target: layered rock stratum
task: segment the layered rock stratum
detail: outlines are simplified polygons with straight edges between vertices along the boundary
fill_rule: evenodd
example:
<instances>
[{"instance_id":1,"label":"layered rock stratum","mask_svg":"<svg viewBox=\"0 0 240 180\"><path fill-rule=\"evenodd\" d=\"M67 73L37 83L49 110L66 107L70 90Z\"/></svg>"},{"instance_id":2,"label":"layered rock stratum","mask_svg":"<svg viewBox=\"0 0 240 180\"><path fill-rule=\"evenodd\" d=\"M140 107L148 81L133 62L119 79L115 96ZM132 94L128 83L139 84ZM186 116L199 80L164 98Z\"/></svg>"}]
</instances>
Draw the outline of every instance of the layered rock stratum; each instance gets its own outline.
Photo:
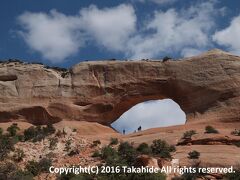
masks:
<instances>
[{"instance_id":1,"label":"layered rock stratum","mask_svg":"<svg viewBox=\"0 0 240 180\"><path fill-rule=\"evenodd\" d=\"M16 62L2 62L0 65L0 122L19 121L28 122L36 125L59 122L63 120L71 120L97 122L105 125L109 125L113 122L127 110L136 104L148 100L152 100L169 98L178 103L187 116L187 122L199 122L206 120L213 122L240 122L240 57L229 54L220 50L212 50L201 55L190 58L178 60L170 60L166 62L149 60L139 61L100 61L82 62L65 71L47 68L40 64L32 64Z\"/></svg>"}]
</instances>

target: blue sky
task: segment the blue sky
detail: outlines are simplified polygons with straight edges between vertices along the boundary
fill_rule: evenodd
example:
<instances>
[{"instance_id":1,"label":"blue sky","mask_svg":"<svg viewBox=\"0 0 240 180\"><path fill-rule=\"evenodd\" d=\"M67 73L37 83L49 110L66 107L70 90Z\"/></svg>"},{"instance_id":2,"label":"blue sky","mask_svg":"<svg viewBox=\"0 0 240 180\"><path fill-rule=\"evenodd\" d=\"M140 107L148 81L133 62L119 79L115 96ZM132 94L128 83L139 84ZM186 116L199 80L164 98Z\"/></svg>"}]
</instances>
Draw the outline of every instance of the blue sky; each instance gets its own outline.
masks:
<instances>
[{"instance_id":1,"label":"blue sky","mask_svg":"<svg viewBox=\"0 0 240 180\"><path fill-rule=\"evenodd\" d=\"M156 127L164 127L176 125L181 125L185 124L186 120L186 114L185 114L177 103L170 99L165 99L163 100L155 100L143 102L136 105L131 108L123 114L122 115L118 120L112 123L112 127L120 132L124 131L125 129L126 134L131 133L138 129L140 125L142 129L143 130Z\"/></svg>"},{"instance_id":2,"label":"blue sky","mask_svg":"<svg viewBox=\"0 0 240 180\"><path fill-rule=\"evenodd\" d=\"M1 23L0 34L0 59L16 58L28 61L36 61L51 65L55 65L65 67L69 67L77 63L82 60L94 60L115 58L118 59L132 59L151 58L158 59L166 55L176 57L191 56L213 48L220 48L231 52L235 54L240 54L240 1L232 0L196 0L192 1L188 0L130 0L126 1L114 0L97 0L93 1L87 0L73 0L69 1L65 0L44 0L40 1L12 0L1 1L0 12Z\"/></svg>"}]
</instances>

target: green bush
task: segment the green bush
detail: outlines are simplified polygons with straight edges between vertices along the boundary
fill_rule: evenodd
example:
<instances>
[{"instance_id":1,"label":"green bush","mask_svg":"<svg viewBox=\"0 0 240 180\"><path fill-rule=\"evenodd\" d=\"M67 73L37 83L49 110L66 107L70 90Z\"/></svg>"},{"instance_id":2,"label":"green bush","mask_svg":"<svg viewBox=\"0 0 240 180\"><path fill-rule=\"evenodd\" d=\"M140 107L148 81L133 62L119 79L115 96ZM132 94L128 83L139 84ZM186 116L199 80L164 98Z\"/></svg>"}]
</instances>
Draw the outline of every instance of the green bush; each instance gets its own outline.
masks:
<instances>
[{"instance_id":1,"label":"green bush","mask_svg":"<svg viewBox=\"0 0 240 180\"><path fill-rule=\"evenodd\" d=\"M101 141L99 140L94 140L92 144L92 147L95 147L101 144Z\"/></svg>"},{"instance_id":2,"label":"green bush","mask_svg":"<svg viewBox=\"0 0 240 180\"><path fill-rule=\"evenodd\" d=\"M236 130L235 128L235 130L231 132L231 134L236 136L240 136L240 130Z\"/></svg>"},{"instance_id":3,"label":"green bush","mask_svg":"<svg viewBox=\"0 0 240 180\"><path fill-rule=\"evenodd\" d=\"M18 170L11 176L11 180L33 180L33 176L30 172L26 171Z\"/></svg>"},{"instance_id":4,"label":"green bush","mask_svg":"<svg viewBox=\"0 0 240 180\"><path fill-rule=\"evenodd\" d=\"M235 146L240 147L240 142L235 142L234 145L237 145Z\"/></svg>"},{"instance_id":5,"label":"green bush","mask_svg":"<svg viewBox=\"0 0 240 180\"><path fill-rule=\"evenodd\" d=\"M17 123L13 123L10 127L7 128L7 130L10 136L14 136L18 133L16 132L20 130L20 128L19 128Z\"/></svg>"},{"instance_id":6,"label":"green bush","mask_svg":"<svg viewBox=\"0 0 240 180\"><path fill-rule=\"evenodd\" d=\"M57 137L62 137L60 136L64 135L62 131L61 130L57 130L56 134L54 135Z\"/></svg>"},{"instance_id":7,"label":"green bush","mask_svg":"<svg viewBox=\"0 0 240 180\"><path fill-rule=\"evenodd\" d=\"M0 126L0 136L4 135L3 134L3 130Z\"/></svg>"},{"instance_id":8,"label":"green bush","mask_svg":"<svg viewBox=\"0 0 240 180\"><path fill-rule=\"evenodd\" d=\"M24 151L20 149L16 149L16 151L14 155L13 156L14 161L18 162L22 161L25 156Z\"/></svg>"},{"instance_id":9,"label":"green bush","mask_svg":"<svg viewBox=\"0 0 240 180\"><path fill-rule=\"evenodd\" d=\"M48 172L50 167L52 164L52 163L51 159L45 158L41 159L39 162L39 166L41 170L41 172Z\"/></svg>"},{"instance_id":10,"label":"green bush","mask_svg":"<svg viewBox=\"0 0 240 180\"><path fill-rule=\"evenodd\" d=\"M39 162L33 161L29 161L26 166L26 170L35 176L36 176L43 172L48 172L49 168L52 164L52 161L50 159L45 158L41 159Z\"/></svg>"},{"instance_id":11,"label":"green bush","mask_svg":"<svg viewBox=\"0 0 240 180\"><path fill-rule=\"evenodd\" d=\"M52 124L47 124L47 126L45 127L43 127L43 132L45 136L47 136L55 133L56 130Z\"/></svg>"},{"instance_id":12,"label":"green bush","mask_svg":"<svg viewBox=\"0 0 240 180\"><path fill-rule=\"evenodd\" d=\"M65 144L65 149L63 150L68 152L71 148L71 142L72 144L71 140L67 140Z\"/></svg>"},{"instance_id":13,"label":"green bush","mask_svg":"<svg viewBox=\"0 0 240 180\"><path fill-rule=\"evenodd\" d=\"M188 158L191 159L198 159L200 155L200 153L199 152L194 150L194 151L189 152L188 154Z\"/></svg>"},{"instance_id":14,"label":"green bush","mask_svg":"<svg viewBox=\"0 0 240 180\"><path fill-rule=\"evenodd\" d=\"M38 126L34 127L32 126L25 130L24 131L24 137L25 141L32 140L34 142L40 141L44 139L48 136L55 133L56 129L54 128L52 124L49 124L45 127Z\"/></svg>"},{"instance_id":15,"label":"green bush","mask_svg":"<svg viewBox=\"0 0 240 180\"><path fill-rule=\"evenodd\" d=\"M229 180L240 180L240 170L235 170L235 173L229 173L225 174L224 179Z\"/></svg>"},{"instance_id":16,"label":"green bush","mask_svg":"<svg viewBox=\"0 0 240 180\"><path fill-rule=\"evenodd\" d=\"M166 175L165 175L161 173L139 173L125 174L121 173L117 174L118 173L112 174L114 173L109 173L103 174L101 173L97 175L90 174L92 175L86 174L82 174L76 175L72 173L68 173L70 174L63 174L61 175L56 179L61 180L94 180L92 179L101 180L166 180Z\"/></svg>"},{"instance_id":17,"label":"green bush","mask_svg":"<svg viewBox=\"0 0 240 180\"><path fill-rule=\"evenodd\" d=\"M101 155L99 151L97 150L93 152L95 153L92 154L92 157L101 157Z\"/></svg>"},{"instance_id":18,"label":"green bush","mask_svg":"<svg viewBox=\"0 0 240 180\"><path fill-rule=\"evenodd\" d=\"M146 154L147 155L152 153L152 151L148 144L146 143L142 143L137 147L137 151L142 154Z\"/></svg>"},{"instance_id":19,"label":"green bush","mask_svg":"<svg viewBox=\"0 0 240 180\"><path fill-rule=\"evenodd\" d=\"M41 171L39 165L39 163L35 161L29 161L26 165L26 170L30 173L34 175L32 176L36 176L41 173L39 172Z\"/></svg>"},{"instance_id":20,"label":"green bush","mask_svg":"<svg viewBox=\"0 0 240 180\"><path fill-rule=\"evenodd\" d=\"M216 133L214 134L219 133L214 127L210 126L206 126L205 129L205 133Z\"/></svg>"},{"instance_id":21,"label":"green bush","mask_svg":"<svg viewBox=\"0 0 240 180\"><path fill-rule=\"evenodd\" d=\"M163 62L165 62L172 59L171 57L166 56L163 58Z\"/></svg>"},{"instance_id":22,"label":"green bush","mask_svg":"<svg viewBox=\"0 0 240 180\"><path fill-rule=\"evenodd\" d=\"M94 179L93 175L85 174L81 174L77 175L73 173L70 173L66 174L62 174L56 178L58 179L56 180L92 180ZM100 175L101 174L97 175L97 180L105 180L100 178L102 176Z\"/></svg>"},{"instance_id":23,"label":"green bush","mask_svg":"<svg viewBox=\"0 0 240 180\"><path fill-rule=\"evenodd\" d=\"M4 135L0 136L0 160L4 160L9 152L14 150L14 143L12 139L12 138L7 135Z\"/></svg>"},{"instance_id":24,"label":"green bush","mask_svg":"<svg viewBox=\"0 0 240 180\"><path fill-rule=\"evenodd\" d=\"M124 142L120 143L120 144L118 148L118 152L121 158L125 159L128 165L130 166L134 165L136 157L138 156L138 154L135 148L127 142Z\"/></svg>"},{"instance_id":25,"label":"green bush","mask_svg":"<svg viewBox=\"0 0 240 180\"><path fill-rule=\"evenodd\" d=\"M171 158L171 152L174 152L175 151L175 147L174 146L170 146L166 141L159 139L155 140L154 140L151 146L151 147L153 154L157 155L163 158Z\"/></svg>"},{"instance_id":26,"label":"green bush","mask_svg":"<svg viewBox=\"0 0 240 180\"><path fill-rule=\"evenodd\" d=\"M68 154L69 156L73 156L79 154L81 152L77 149L75 149L71 150Z\"/></svg>"},{"instance_id":27,"label":"green bush","mask_svg":"<svg viewBox=\"0 0 240 180\"><path fill-rule=\"evenodd\" d=\"M117 138L111 138L110 141L109 145L117 145L119 142Z\"/></svg>"},{"instance_id":28,"label":"green bush","mask_svg":"<svg viewBox=\"0 0 240 180\"><path fill-rule=\"evenodd\" d=\"M29 129L24 130L24 137L25 141L27 141L33 139L36 135L37 132L36 131L34 127L32 126L28 128Z\"/></svg>"},{"instance_id":29,"label":"green bush","mask_svg":"<svg viewBox=\"0 0 240 180\"><path fill-rule=\"evenodd\" d=\"M58 141L58 139L53 137L54 138L49 138L49 148L50 150L54 150L57 145Z\"/></svg>"},{"instance_id":30,"label":"green bush","mask_svg":"<svg viewBox=\"0 0 240 180\"><path fill-rule=\"evenodd\" d=\"M101 158L105 160L107 165L112 166L110 165L115 166L118 161L120 161L120 158L117 151L113 148L109 146L106 146L102 148L101 151Z\"/></svg>"},{"instance_id":31,"label":"green bush","mask_svg":"<svg viewBox=\"0 0 240 180\"><path fill-rule=\"evenodd\" d=\"M32 174L25 171L23 171L19 169L18 168L15 164L8 162L4 162L6 163L1 163L0 166L0 179L3 180L33 180L33 176Z\"/></svg>"},{"instance_id":32,"label":"green bush","mask_svg":"<svg viewBox=\"0 0 240 180\"><path fill-rule=\"evenodd\" d=\"M190 131L186 131L183 135L182 139L191 139L192 136L196 134L197 134L195 130L188 130Z\"/></svg>"}]
</instances>

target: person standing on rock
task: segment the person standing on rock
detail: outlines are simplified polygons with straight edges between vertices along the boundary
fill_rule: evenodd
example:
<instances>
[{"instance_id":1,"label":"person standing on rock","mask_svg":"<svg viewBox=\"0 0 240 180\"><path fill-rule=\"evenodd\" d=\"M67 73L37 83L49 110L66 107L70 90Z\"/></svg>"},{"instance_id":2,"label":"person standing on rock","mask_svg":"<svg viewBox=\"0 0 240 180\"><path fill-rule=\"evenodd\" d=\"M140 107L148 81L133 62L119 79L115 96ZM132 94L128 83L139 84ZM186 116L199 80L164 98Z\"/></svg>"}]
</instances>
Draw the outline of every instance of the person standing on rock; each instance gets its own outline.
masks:
<instances>
[{"instance_id":1,"label":"person standing on rock","mask_svg":"<svg viewBox=\"0 0 240 180\"><path fill-rule=\"evenodd\" d=\"M125 136L125 129L123 129L123 133Z\"/></svg>"}]
</instances>

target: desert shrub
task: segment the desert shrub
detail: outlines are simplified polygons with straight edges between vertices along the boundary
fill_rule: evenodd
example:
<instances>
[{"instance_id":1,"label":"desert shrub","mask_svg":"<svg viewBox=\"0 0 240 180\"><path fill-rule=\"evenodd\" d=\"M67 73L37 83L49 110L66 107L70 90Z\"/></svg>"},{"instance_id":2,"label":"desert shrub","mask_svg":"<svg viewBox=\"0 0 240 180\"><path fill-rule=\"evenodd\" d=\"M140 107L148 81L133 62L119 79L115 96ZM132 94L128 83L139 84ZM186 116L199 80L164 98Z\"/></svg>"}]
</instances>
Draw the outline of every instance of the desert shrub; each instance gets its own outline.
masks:
<instances>
[{"instance_id":1,"label":"desert shrub","mask_svg":"<svg viewBox=\"0 0 240 180\"><path fill-rule=\"evenodd\" d=\"M101 141L99 140L95 140L94 142L93 140L92 147L95 147L101 144Z\"/></svg>"},{"instance_id":2,"label":"desert shrub","mask_svg":"<svg viewBox=\"0 0 240 180\"><path fill-rule=\"evenodd\" d=\"M39 165L41 170L41 172L48 172L49 168L52 164L52 163L51 159L45 158L44 158L39 161Z\"/></svg>"},{"instance_id":3,"label":"desert shrub","mask_svg":"<svg viewBox=\"0 0 240 180\"><path fill-rule=\"evenodd\" d=\"M24 130L24 139L27 141L34 138L36 135L36 131L34 127L32 126L28 128L29 129Z\"/></svg>"},{"instance_id":4,"label":"desert shrub","mask_svg":"<svg viewBox=\"0 0 240 180\"><path fill-rule=\"evenodd\" d=\"M77 129L75 128L71 131L76 132L77 132Z\"/></svg>"},{"instance_id":5,"label":"desert shrub","mask_svg":"<svg viewBox=\"0 0 240 180\"><path fill-rule=\"evenodd\" d=\"M188 154L188 158L191 159L198 159L200 155L200 153L199 152L194 150L194 151L189 152Z\"/></svg>"},{"instance_id":6,"label":"desert shrub","mask_svg":"<svg viewBox=\"0 0 240 180\"><path fill-rule=\"evenodd\" d=\"M111 138L110 141L109 145L117 145L119 141L118 140L117 138Z\"/></svg>"},{"instance_id":7,"label":"desert shrub","mask_svg":"<svg viewBox=\"0 0 240 180\"><path fill-rule=\"evenodd\" d=\"M240 147L240 142L235 142L234 145L237 145L235 146Z\"/></svg>"},{"instance_id":8,"label":"desert shrub","mask_svg":"<svg viewBox=\"0 0 240 180\"><path fill-rule=\"evenodd\" d=\"M57 180L91 180L95 179L102 180L108 180L106 179L113 180L165 180L166 178L167 177L163 174L159 173L144 173L138 174L140 173L125 174L119 173L121 174L114 173L116 174L107 173L109 174L102 174L94 175L82 174L76 175L71 173L69 174L63 174L57 178L59 179Z\"/></svg>"},{"instance_id":9,"label":"desert shrub","mask_svg":"<svg viewBox=\"0 0 240 180\"><path fill-rule=\"evenodd\" d=\"M191 139L192 136L196 134L197 134L195 130L188 130L190 131L186 131L183 135L182 139Z\"/></svg>"},{"instance_id":10,"label":"desert shrub","mask_svg":"<svg viewBox=\"0 0 240 180\"><path fill-rule=\"evenodd\" d=\"M45 128L44 126L42 130L44 135L47 136L55 133L56 130L52 124L47 124L47 125Z\"/></svg>"},{"instance_id":11,"label":"desert shrub","mask_svg":"<svg viewBox=\"0 0 240 180\"><path fill-rule=\"evenodd\" d=\"M61 130L58 130L55 135L57 137L61 137L63 134Z\"/></svg>"},{"instance_id":12,"label":"desert shrub","mask_svg":"<svg viewBox=\"0 0 240 180\"><path fill-rule=\"evenodd\" d=\"M32 142L36 142L41 141L45 139L45 135L42 133L40 133L36 135L32 140Z\"/></svg>"},{"instance_id":13,"label":"desert shrub","mask_svg":"<svg viewBox=\"0 0 240 180\"><path fill-rule=\"evenodd\" d=\"M3 135L3 130L0 126L0 136Z\"/></svg>"},{"instance_id":14,"label":"desert shrub","mask_svg":"<svg viewBox=\"0 0 240 180\"><path fill-rule=\"evenodd\" d=\"M236 136L240 136L240 130L236 130L235 128L235 130L231 132L231 134Z\"/></svg>"},{"instance_id":15,"label":"desert shrub","mask_svg":"<svg viewBox=\"0 0 240 180\"><path fill-rule=\"evenodd\" d=\"M73 156L79 154L81 152L77 149L75 149L71 150L68 154L69 156Z\"/></svg>"},{"instance_id":16,"label":"desert shrub","mask_svg":"<svg viewBox=\"0 0 240 180\"><path fill-rule=\"evenodd\" d=\"M214 127L210 126L206 126L205 129L205 133L219 133Z\"/></svg>"},{"instance_id":17,"label":"desert shrub","mask_svg":"<svg viewBox=\"0 0 240 180\"><path fill-rule=\"evenodd\" d=\"M10 137L13 144L15 144L20 141L20 139L19 135L15 135L15 136Z\"/></svg>"},{"instance_id":18,"label":"desert shrub","mask_svg":"<svg viewBox=\"0 0 240 180\"><path fill-rule=\"evenodd\" d=\"M54 128L52 124L49 124L45 127L37 126L35 127L31 126L31 127L25 130L24 131L24 137L25 141L32 140L34 142L40 141L44 139L48 136L55 133L56 129Z\"/></svg>"},{"instance_id":19,"label":"desert shrub","mask_svg":"<svg viewBox=\"0 0 240 180\"><path fill-rule=\"evenodd\" d=\"M101 155L102 159L106 160L106 161L111 159L114 160L118 158L118 154L116 150L110 146L106 146L102 148L101 151Z\"/></svg>"},{"instance_id":20,"label":"desert shrub","mask_svg":"<svg viewBox=\"0 0 240 180\"><path fill-rule=\"evenodd\" d=\"M33 180L33 176L30 172L21 170L18 170L12 174L11 179L12 180Z\"/></svg>"},{"instance_id":21,"label":"desert shrub","mask_svg":"<svg viewBox=\"0 0 240 180\"><path fill-rule=\"evenodd\" d=\"M1 137L0 135L0 160L4 160L9 152L14 150L14 143L11 137L10 137L6 135L2 135Z\"/></svg>"},{"instance_id":22,"label":"desert shrub","mask_svg":"<svg viewBox=\"0 0 240 180\"><path fill-rule=\"evenodd\" d=\"M163 62L165 62L172 59L171 57L166 56L163 58Z\"/></svg>"},{"instance_id":23,"label":"desert shrub","mask_svg":"<svg viewBox=\"0 0 240 180\"><path fill-rule=\"evenodd\" d=\"M35 176L36 176L43 172L48 172L49 168L52 164L52 161L50 159L45 158L41 159L39 162L33 161L29 161L26 166L26 170Z\"/></svg>"},{"instance_id":24,"label":"desert shrub","mask_svg":"<svg viewBox=\"0 0 240 180\"><path fill-rule=\"evenodd\" d=\"M46 154L46 158L52 159L56 157L56 154L52 152L48 152L50 153Z\"/></svg>"},{"instance_id":25,"label":"desert shrub","mask_svg":"<svg viewBox=\"0 0 240 180\"><path fill-rule=\"evenodd\" d=\"M57 145L58 141L58 139L53 137L54 138L49 138L49 148L50 150L54 150Z\"/></svg>"},{"instance_id":26,"label":"desert shrub","mask_svg":"<svg viewBox=\"0 0 240 180\"><path fill-rule=\"evenodd\" d=\"M101 158L105 160L107 165L115 165L117 164L114 164L120 160L120 158L117 151L113 148L109 146L106 146L102 148L101 151Z\"/></svg>"},{"instance_id":27,"label":"desert shrub","mask_svg":"<svg viewBox=\"0 0 240 180\"><path fill-rule=\"evenodd\" d=\"M93 175L85 174L81 174L77 175L73 173L70 173L66 174L62 174L56 178L58 179L56 180L92 180L94 179ZM103 179L97 178L97 179L101 180L105 180ZM100 177L100 175L96 176L99 177Z\"/></svg>"},{"instance_id":28,"label":"desert shrub","mask_svg":"<svg viewBox=\"0 0 240 180\"><path fill-rule=\"evenodd\" d=\"M54 66L43 66L47 69L52 69L58 71L64 71L62 72L68 71L68 69Z\"/></svg>"},{"instance_id":29,"label":"desert shrub","mask_svg":"<svg viewBox=\"0 0 240 180\"><path fill-rule=\"evenodd\" d=\"M18 133L16 132L20 130L20 128L19 128L17 123L13 123L10 127L7 128L7 130L10 136L14 136Z\"/></svg>"},{"instance_id":30,"label":"desert shrub","mask_svg":"<svg viewBox=\"0 0 240 180\"><path fill-rule=\"evenodd\" d=\"M146 143L142 143L137 147L137 151L142 154L151 154L152 152L152 151L148 144Z\"/></svg>"},{"instance_id":31,"label":"desert shrub","mask_svg":"<svg viewBox=\"0 0 240 180\"><path fill-rule=\"evenodd\" d=\"M120 143L120 144L118 148L118 152L121 158L125 159L127 163L129 166L134 165L135 161L136 158L138 154L135 148L127 142L124 142Z\"/></svg>"},{"instance_id":32,"label":"desert shrub","mask_svg":"<svg viewBox=\"0 0 240 180\"><path fill-rule=\"evenodd\" d=\"M38 176L36 175L40 174L40 170L39 163L35 161L29 161L26 165L26 170L35 176Z\"/></svg>"},{"instance_id":33,"label":"desert shrub","mask_svg":"<svg viewBox=\"0 0 240 180\"><path fill-rule=\"evenodd\" d=\"M100 157L101 155L99 151L97 150L93 152L95 153L92 154L92 157Z\"/></svg>"},{"instance_id":34,"label":"desert shrub","mask_svg":"<svg viewBox=\"0 0 240 180\"><path fill-rule=\"evenodd\" d=\"M69 74L71 73L68 71L66 71L61 73L61 77L64 78Z\"/></svg>"},{"instance_id":35,"label":"desert shrub","mask_svg":"<svg viewBox=\"0 0 240 180\"><path fill-rule=\"evenodd\" d=\"M4 162L6 163L1 163L0 166L0 178L1 180L5 180L5 179L7 180L10 176L11 178L12 173L16 171L17 169L16 165L12 163L8 162Z\"/></svg>"},{"instance_id":36,"label":"desert shrub","mask_svg":"<svg viewBox=\"0 0 240 180\"><path fill-rule=\"evenodd\" d=\"M163 158L171 158L171 154L170 153L175 151L175 147L174 146L170 146L166 141L159 139L155 140L154 140L151 146L151 147L153 154L157 155Z\"/></svg>"},{"instance_id":37,"label":"desert shrub","mask_svg":"<svg viewBox=\"0 0 240 180\"><path fill-rule=\"evenodd\" d=\"M240 170L235 170L235 172L233 173L229 173L225 174L224 179L229 180L240 180Z\"/></svg>"},{"instance_id":38,"label":"desert shrub","mask_svg":"<svg viewBox=\"0 0 240 180\"><path fill-rule=\"evenodd\" d=\"M22 161L25 156L24 151L20 149L16 149L16 151L13 156L14 161L18 162Z\"/></svg>"},{"instance_id":39,"label":"desert shrub","mask_svg":"<svg viewBox=\"0 0 240 180\"><path fill-rule=\"evenodd\" d=\"M182 175L178 177L172 178L172 180L197 180L199 177L200 176L196 173L186 173L182 174Z\"/></svg>"},{"instance_id":40,"label":"desert shrub","mask_svg":"<svg viewBox=\"0 0 240 180\"><path fill-rule=\"evenodd\" d=\"M67 140L65 144L65 149L63 150L68 152L71 148L71 145L72 143L70 139L68 140Z\"/></svg>"},{"instance_id":41,"label":"desert shrub","mask_svg":"<svg viewBox=\"0 0 240 180\"><path fill-rule=\"evenodd\" d=\"M23 142L24 140L24 135L19 134L19 135L16 136L18 140L19 141Z\"/></svg>"},{"instance_id":42,"label":"desert shrub","mask_svg":"<svg viewBox=\"0 0 240 180\"><path fill-rule=\"evenodd\" d=\"M129 180L166 180L166 175L165 175L161 173L135 173L127 175L126 179Z\"/></svg>"},{"instance_id":43,"label":"desert shrub","mask_svg":"<svg viewBox=\"0 0 240 180\"><path fill-rule=\"evenodd\" d=\"M19 169L18 168L15 164L8 162L4 162L6 163L1 163L0 166L0 180L33 180L33 176L32 174L25 171L23 171Z\"/></svg>"}]
</instances>

